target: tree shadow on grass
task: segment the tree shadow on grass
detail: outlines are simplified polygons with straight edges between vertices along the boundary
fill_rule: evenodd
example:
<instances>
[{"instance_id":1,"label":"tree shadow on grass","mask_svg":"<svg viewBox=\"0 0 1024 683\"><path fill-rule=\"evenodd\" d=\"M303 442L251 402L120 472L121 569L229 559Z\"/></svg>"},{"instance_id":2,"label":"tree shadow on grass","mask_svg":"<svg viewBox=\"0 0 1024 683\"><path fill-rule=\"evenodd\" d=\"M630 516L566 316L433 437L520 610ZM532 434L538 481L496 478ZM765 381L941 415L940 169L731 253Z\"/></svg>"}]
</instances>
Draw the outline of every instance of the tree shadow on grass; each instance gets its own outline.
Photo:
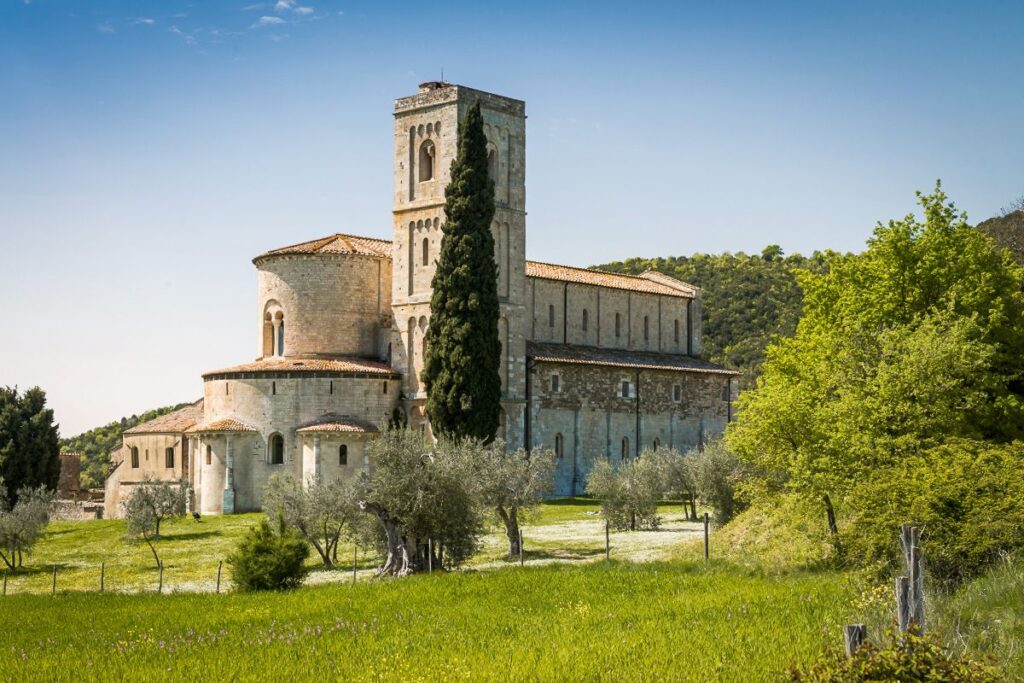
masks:
<instances>
[{"instance_id":1,"label":"tree shadow on grass","mask_svg":"<svg viewBox=\"0 0 1024 683\"><path fill-rule=\"evenodd\" d=\"M11 570L5 565L0 566L0 574L2 574L5 570L10 578L37 576L40 575L51 575L55 565L57 568L58 578L63 571L82 569L79 565L63 563L51 563L41 564L33 562L17 569Z\"/></svg>"},{"instance_id":2,"label":"tree shadow on grass","mask_svg":"<svg viewBox=\"0 0 1024 683\"><path fill-rule=\"evenodd\" d=\"M199 540L214 537L219 537L223 536L222 531L218 530L209 530L211 531L170 533L170 534L163 533L159 538L159 542L183 540Z\"/></svg>"},{"instance_id":3,"label":"tree shadow on grass","mask_svg":"<svg viewBox=\"0 0 1024 683\"><path fill-rule=\"evenodd\" d=\"M604 555L604 548L590 548L568 549L561 548L539 549L531 550L527 548L524 551L524 560L528 561L547 560L582 560L598 556ZM509 564L515 564L519 562L519 558L517 554L516 556L504 556L499 560Z\"/></svg>"},{"instance_id":4,"label":"tree shadow on grass","mask_svg":"<svg viewBox=\"0 0 1024 683\"><path fill-rule=\"evenodd\" d=\"M544 499L544 505L549 506L578 507L591 507L599 505L599 501L594 498L576 496L578 497L571 497Z\"/></svg>"}]
</instances>

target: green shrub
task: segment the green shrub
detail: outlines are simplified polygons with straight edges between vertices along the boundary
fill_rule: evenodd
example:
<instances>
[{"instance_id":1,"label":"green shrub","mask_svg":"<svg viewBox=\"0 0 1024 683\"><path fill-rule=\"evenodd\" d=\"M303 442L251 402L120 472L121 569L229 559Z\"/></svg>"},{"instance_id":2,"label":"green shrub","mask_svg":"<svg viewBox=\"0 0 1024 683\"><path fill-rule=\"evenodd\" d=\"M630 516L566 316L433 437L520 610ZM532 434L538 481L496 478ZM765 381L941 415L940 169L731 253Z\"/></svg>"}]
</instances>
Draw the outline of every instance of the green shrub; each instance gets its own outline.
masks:
<instances>
[{"instance_id":1,"label":"green shrub","mask_svg":"<svg viewBox=\"0 0 1024 683\"><path fill-rule=\"evenodd\" d=\"M864 681L896 681L903 683L997 683L1003 679L994 668L986 664L947 653L935 639L907 634L893 637L889 643L881 647L868 642L850 659L842 653L829 652L810 665L788 671L788 680L804 683L856 683Z\"/></svg>"},{"instance_id":2,"label":"green shrub","mask_svg":"<svg viewBox=\"0 0 1024 683\"><path fill-rule=\"evenodd\" d=\"M309 545L294 531L288 528L281 519L276 532L264 518L243 538L236 549L227 559L235 586L239 591L246 592L262 590L280 590L298 587L302 582L307 572L304 563L310 553Z\"/></svg>"},{"instance_id":3,"label":"green shrub","mask_svg":"<svg viewBox=\"0 0 1024 683\"><path fill-rule=\"evenodd\" d=\"M852 555L879 567L888 575L903 569L896 532L901 523L910 523L921 528L924 557L930 576L941 583L955 584L980 574L1003 554L1024 546L1024 472L1024 444L994 445L976 441L958 440L905 458L898 464L880 471L857 486L853 495L856 512L846 535Z\"/></svg>"},{"instance_id":4,"label":"green shrub","mask_svg":"<svg viewBox=\"0 0 1024 683\"><path fill-rule=\"evenodd\" d=\"M688 455L698 499L704 504L712 508L717 525L723 525L744 509L745 505L737 496L737 487L744 478L746 468L738 456L728 449L722 440L718 439L707 444L702 452L695 452Z\"/></svg>"},{"instance_id":5,"label":"green shrub","mask_svg":"<svg viewBox=\"0 0 1024 683\"><path fill-rule=\"evenodd\" d=\"M636 459L622 463L616 468L606 459L599 460L588 477L586 492L600 500L602 513L613 528L635 530L639 528L657 529L661 521L657 514L657 505L663 489L661 469L655 458L642 456Z\"/></svg>"}]
</instances>

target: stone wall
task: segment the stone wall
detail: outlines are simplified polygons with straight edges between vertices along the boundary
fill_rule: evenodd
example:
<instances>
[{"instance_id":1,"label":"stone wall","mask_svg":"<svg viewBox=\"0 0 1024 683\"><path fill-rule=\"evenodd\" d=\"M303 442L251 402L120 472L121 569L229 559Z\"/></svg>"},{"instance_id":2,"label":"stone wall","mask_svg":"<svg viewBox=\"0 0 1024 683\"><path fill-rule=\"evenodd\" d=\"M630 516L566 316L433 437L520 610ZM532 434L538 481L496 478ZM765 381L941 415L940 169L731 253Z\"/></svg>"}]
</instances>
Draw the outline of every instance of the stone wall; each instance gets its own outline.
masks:
<instances>
[{"instance_id":1,"label":"stone wall","mask_svg":"<svg viewBox=\"0 0 1024 683\"><path fill-rule=\"evenodd\" d=\"M303 354L344 355L372 358L385 358L391 324L391 264L387 259L358 255L336 254L282 255L262 258L257 262L258 284L259 356L277 355L275 349L268 349L265 330L266 316L281 311L284 319L284 355L290 356Z\"/></svg>"},{"instance_id":2,"label":"stone wall","mask_svg":"<svg viewBox=\"0 0 1024 683\"><path fill-rule=\"evenodd\" d=\"M261 373L261 376L208 380L204 382L204 424L229 417L257 430L230 434L200 434L195 437L196 474L193 483L198 494L198 507L204 513L219 513L222 509L229 436L234 468L235 510L239 512L259 509L262 491L268 478L275 472L287 472L299 479L304 478L303 457L304 442L311 437L295 432L298 427L330 413L362 419L384 429L399 401L400 381L397 377L385 378L366 376L332 376L327 373ZM284 464L271 465L268 450L270 436L280 434L284 440ZM352 458L360 458L362 445L355 445L354 437Z\"/></svg>"},{"instance_id":3,"label":"stone wall","mask_svg":"<svg viewBox=\"0 0 1024 683\"><path fill-rule=\"evenodd\" d=\"M540 278L528 277L527 282L527 301L529 308L529 339L534 341L572 344L622 349L686 354L690 345L697 344L693 355L699 355L699 317L687 312L691 299ZM693 331L688 329L688 320L693 317ZM688 342L688 334L695 334L695 340Z\"/></svg>"},{"instance_id":4,"label":"stone wall","mask_svg":"<svg viewBox=\"0 0 1024 683\"><path fill-rule=\"evenodd\" d=\"M530 439L534 447L554 449L561 434L562 456L557 460L556 495L572 495L584 492L587 476L598 458L610 457L613 463L637 457L637 452L658 445L683 451L698 447L701 443L723 431L730 417L734 388L729 375L672 371L641 370L567 363L562 364L537 362L532 368L530 378ZM553 375L558 375L558 391L553 391ZM679 401L674 399L674 386L679 386ZM628 383L628 391L623 395L623 382Z\"/></svg>"}]
</instances>

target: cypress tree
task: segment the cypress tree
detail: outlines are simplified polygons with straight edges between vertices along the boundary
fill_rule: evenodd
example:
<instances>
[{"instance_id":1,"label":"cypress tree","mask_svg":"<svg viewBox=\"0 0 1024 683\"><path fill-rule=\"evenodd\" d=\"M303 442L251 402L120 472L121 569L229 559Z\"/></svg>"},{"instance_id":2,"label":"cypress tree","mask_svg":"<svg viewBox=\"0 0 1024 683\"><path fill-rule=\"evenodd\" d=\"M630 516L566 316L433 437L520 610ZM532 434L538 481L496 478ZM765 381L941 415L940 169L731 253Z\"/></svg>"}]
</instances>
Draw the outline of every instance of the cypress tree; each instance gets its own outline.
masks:
<instances>
[{"instance_id":1,"label":"cypress tree","mask_svg":"<svg viewBox=\"0 0 1024 683\"><path fill-rule=\"evenodd\" d=\"M423 374L427 398L427 413L435 434L458 438L477 438L489 442L494 438L499 422L501 390L499 370L501 348L498 333L499 307L497 288L497 268L491 224L495 211L494 185L488 174L487 144L480 107L477 101L460 124L457 155L451 166L451 179L445 191L446 219L437 266L432 283L431 315Z\"/></svg>"},{"instance_id":2,"label":"cypress tree","mask_svg":"<svg viewBox=\"0 0 1024 683\"><path fill-rule=\"evenodd\" d=\"M58 428L53 422L53 410L46 407L46 394L37 386L20 395L17 388L3 387L0 391L0 478L6 490L0 492L0 498L5 498L12 506L15 502L19 488L44 486L49 489L57 489L60 469Z\"/></svg>"}]
</instances>

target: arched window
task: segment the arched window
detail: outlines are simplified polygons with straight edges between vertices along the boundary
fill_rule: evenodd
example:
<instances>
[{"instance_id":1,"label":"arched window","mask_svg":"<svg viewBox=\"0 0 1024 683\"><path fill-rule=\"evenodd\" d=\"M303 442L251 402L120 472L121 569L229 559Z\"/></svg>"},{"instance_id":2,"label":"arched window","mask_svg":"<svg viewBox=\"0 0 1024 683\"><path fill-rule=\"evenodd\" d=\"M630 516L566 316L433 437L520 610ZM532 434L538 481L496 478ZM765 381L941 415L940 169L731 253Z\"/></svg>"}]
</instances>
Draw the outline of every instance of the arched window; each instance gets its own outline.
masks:
<instances>
[{"instance_id":1,"label":"arched window","mask_svg":"<svg viewBox=\"0 0 1024 683\"><path fill-rule=\"evenodd\" d=\"M585 309L583 309L582 314L582 332L586 332L588 328L588 311Z\"/></svg>"},{"instance_id":2,"label":"arched window","mask_svg":"<svg viewBox=\"0 0 1024 683\"><path fill-rule=\"evenodd\" d=\"M139 468L140 464L139 459L139 451L137 447L131 447L131 468Z\"/></svg>"},{"instance_id":3,"label":"arched window","mask_svg":"<svg viewBox=\"0 0 1024 683\"><path fill-rule=\"evenodd\" d=\"M274 355L274 328L271 314L269 311L264 314L263 333L263 356L268 357Z\"/></svg>"},{"instance_id":4,"label":"arched window","mask_svg":"<svg viewBox=\"0 0 1024 683\"><path fill-rule=\"evenodd\" d=\"M432 140L425 140L421 145L419 151L419 181L422 182L432 180L434 175L434 163L435 149Z\"/></svg>"},{"instance_id":5,"label":"arched window","mask_svg":"<svg viewBox=\"0 0 1024 683\"><path fill-rule=\"evenodd\" d=\"M623 437L621 444L621 458L623 462L627 461L629 458L629 442L628 437Z\"/></svg>"},{"instance_id":6,"label":"arched window","mask_svg":"<svg viewBox=\"0 0 1024 683\"><path fill-rule=\"evenodd\" d=\"M656 438L653 441L652 445L654 450L656 450L660 449L660 439Z\"/></svg>"},{"instance_id":7,"label":"arched window","mask_svg":"<svg viewBox=\"0 0 1024 683\"><path fill-rule=\"evenodd\" d=\"M206 454L205 458L207 466L212 465L212 446L207 445L206 450Z\"/></svg>"},{"instance_id":8,"label":"arched window","mask_svg":"<svg viewBox=\"0 0 1024 683\"><path fill-rule=\"evenodd\" d=\"M270 465L284 465L284 440L282 435L278 434L275 434L270 437L269 443Z\"/></svg>"},{"instance_id":9,"label":"arched window","mask_svg":"<svg viewBox=\"0 0 1024 683\"><path fill-rule=\"evenodd\" d=\"M348 462L348 450L347 445L343 444L339 446L339 466L347 466Z\"/></svg>"},{"instance_id":10,"label":"arched window","mask_svg":"<svg viewBox=\"0 0 1024 683\"><path fill-rule=\"evenodd\" d=\"M426 266L429 265L429 239L425 237L422 241L422 265Z\"/></svg>"},{"instance_id":11,"label":"arched window","mask_svg":"<svg viewBox=\"0 0 1024 683\"><path fill-rule=\"evenodd\" d=\"M620 338L621 334L621 317L620 313L615 313L615 336Z\"/></svg>"},{"instance_id":12,"label":"arched window","mask_svg":"<svg viewBox=\"0 0 1024 683\"><path fill-rule=\"evenodd\" d=\"M649 316L644 316L643 329L644 339L646 342L649 338Z\"/></svg>"},{"instance_id":13,"label":"arched window","mask_svg":"<svg viewBox=\"0 0 1024 683\"><path fill-rule=\"evenodd\" d=\"M492 147L488 151L488 176L494 183L498 183L498 154L496 149Z\"/></svg>"},{"instance_id":14,"label":"arched window","mask_svg":"<svg viewBox=\"0 0 1024 683\"><path fill-rule=\"evenodd\" d=\"M554 305L549 305L548 315L549 319L549 327L553 328L555 324L555 309Z\"/></svg>"},{"instance_id":15,"label":"arched window","mask_svg":"<svg viewBox=\"0 0 1024 683\"><path fill-rule=\"evenodd\" d=\"M283 315L279 315L279 317L277 347L277 356L284 356L285 342L285 325Z\"/></svg>"},{"instance_id":16,"label":"arched window","mask_svg":"<svg viewBox=\"0 0 1024 683\"><path fill-rule=\"evenodd\" d=\"M677 318L674 322L674 340L677 345L680 341L680 326L679 321Z\"/></svg>"},{"instance_id":17,"label":"arched window","mask_svg":"<svg viewBox=\"0 0 1024 683\"><path fill-rule=\"evenodd\" d=\"M555 437L555 442L554 449L556 457L560 459L563 457L563 437L561 433L557 433Z\"/></svg>"}]
</instances>

